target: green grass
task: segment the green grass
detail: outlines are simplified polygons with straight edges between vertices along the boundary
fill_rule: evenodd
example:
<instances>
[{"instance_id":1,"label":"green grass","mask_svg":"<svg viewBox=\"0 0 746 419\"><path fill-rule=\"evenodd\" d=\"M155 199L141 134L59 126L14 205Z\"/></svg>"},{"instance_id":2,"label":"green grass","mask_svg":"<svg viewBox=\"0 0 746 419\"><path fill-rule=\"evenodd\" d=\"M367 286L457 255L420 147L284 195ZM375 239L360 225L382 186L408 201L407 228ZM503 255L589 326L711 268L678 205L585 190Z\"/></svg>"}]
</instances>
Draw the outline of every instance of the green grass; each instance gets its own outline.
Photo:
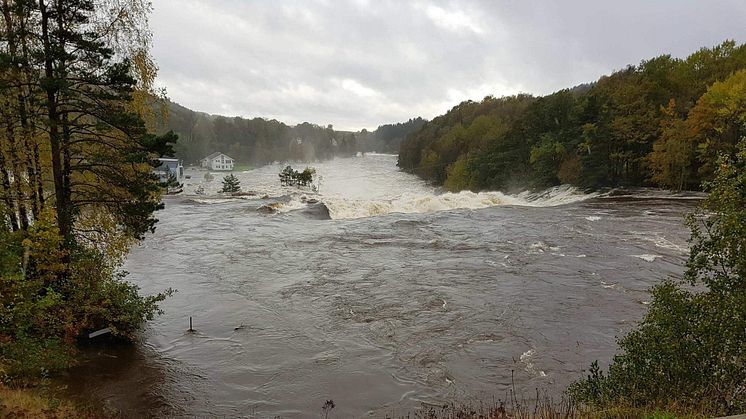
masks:
<instances>
[{"instance_id":1,"label":"green grass","mask_svg":"<svg viewBox=\"0 0 746 419\"><path fill-rule=\"evenodd\" d=\"M234 171L244 171L253 170L255 167L249 164L234 164L233 172Z\"/></svg>"},{"instance_id":2,"label":"green grass","mask_svg":"<svg viewBox=\"0 0 746 419\"><path fill-rule=\"evenodd\" d=\"M0 383L0 417L19 418L80 419L91 419L106 418L110 416L101 412L96 412L88 408L82 408L69 400L61 400L46 394L38 389L32 388L11 388Z\"/></svg>"}]
</instances>

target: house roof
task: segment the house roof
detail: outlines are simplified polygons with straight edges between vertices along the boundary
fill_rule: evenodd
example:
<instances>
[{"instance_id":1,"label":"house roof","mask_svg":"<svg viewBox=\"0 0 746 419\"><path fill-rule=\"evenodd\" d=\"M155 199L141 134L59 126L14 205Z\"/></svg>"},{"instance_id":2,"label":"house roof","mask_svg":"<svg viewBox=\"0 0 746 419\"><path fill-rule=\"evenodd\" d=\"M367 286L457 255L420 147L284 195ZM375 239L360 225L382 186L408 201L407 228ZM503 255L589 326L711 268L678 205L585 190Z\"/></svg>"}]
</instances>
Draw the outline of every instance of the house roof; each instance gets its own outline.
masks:
<instances>
[{"instance_id":1,"label":"house roof","mask_svg":"<svg viewBox=\"0 0 746 419\"><path fill-rule=\"evenodd\" d=\"M205 157L203 160L211 160L220 155L224 155L227 157L232 159L231 157L221 152L215 152Z\"/></svg>"}]
</instances>

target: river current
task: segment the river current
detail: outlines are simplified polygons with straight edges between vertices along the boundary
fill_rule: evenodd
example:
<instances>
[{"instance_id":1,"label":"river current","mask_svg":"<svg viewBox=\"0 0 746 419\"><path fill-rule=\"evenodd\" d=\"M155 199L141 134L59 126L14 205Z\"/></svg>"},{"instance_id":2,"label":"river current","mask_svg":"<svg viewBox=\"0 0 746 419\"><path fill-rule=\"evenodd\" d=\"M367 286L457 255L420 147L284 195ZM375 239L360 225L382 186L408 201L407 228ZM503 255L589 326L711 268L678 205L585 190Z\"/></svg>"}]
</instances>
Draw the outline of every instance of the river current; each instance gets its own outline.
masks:
<instances>
[{"instance_id":1,"label":"river current","mask_svg":"<svg viewBox=\"0 0 746 419\"><path fill-rule=\"evenodd\" d=\"M84 362L66 379L67 392L121 410L125 417L318 417L325 400L336 402L330 417L399 416L426 403L504 399L511 386L530 397L537 387L557 395L597 358L605 366L616 351L615 337L625 333L645 313L649 287L667 277L681 275L687 255L687 231L682 217L696 205L696 196L678 196L652 191L588 195L566 186L538 194L440 193L414 176L396 170L396 156L370 155L311 164L319 172L318 192L279 187L280 164L238 173L243 190L256 192L255 196L227 197L217 193L222 174L207 182L203 172L193 168L182 195L165 197L156 233L132 250L124 268L146 295L171 287L179 291L161 305L164 313L148 324L140 345L126 350L93 346ZM195 332L187 332L191 316Z\"/></svg>"}]
</instances>

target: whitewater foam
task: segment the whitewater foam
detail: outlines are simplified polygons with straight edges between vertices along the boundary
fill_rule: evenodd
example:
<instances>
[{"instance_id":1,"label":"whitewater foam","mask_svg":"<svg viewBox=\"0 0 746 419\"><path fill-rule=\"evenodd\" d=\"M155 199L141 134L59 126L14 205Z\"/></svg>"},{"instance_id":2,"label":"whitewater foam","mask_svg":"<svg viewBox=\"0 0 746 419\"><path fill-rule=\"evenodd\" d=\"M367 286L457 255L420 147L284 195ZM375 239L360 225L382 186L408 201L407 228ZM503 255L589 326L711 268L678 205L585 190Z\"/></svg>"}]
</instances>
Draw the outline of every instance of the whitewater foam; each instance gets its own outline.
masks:
<instances>
[{"instance_id":1,"label":"whitewater foam","mask_svg":"<svg viewBox=\"0 0 746 419\"><path fill-rule=\"evenodd\" d=\"M268 165L249 171L235 172L244 190L254 191L254 196L230 197L212 192L220 189L220 175L205 179L201 171L193 170L192 179L184 187L184 196L193 197L196 203L214 204L229 202L235 199L274 199L286 196L289 200L282 199L283 205L276 208L279 213L302 209L306 205L301 198L305 195L321 202L327 207L332 219L351 219L380 216L392 213L429 213L441 211L468 209L479 209L503 205L541 207L565 205L594 197L598 194L586 194L576 188L566 185L551 188L541 192L524 192L516 194L507 194L499 192L478 192L464 191L456 193L441 193L431 185L410 174L399 171L396 167L396 155L369 153L365 157L338 159L314 165L318 176L314 190L308 189L303 190L279 185L278 174L285 164Z\"/></svg>"},{"instance_id":2,"label":"whitewater foam","mask_svg":"<svg viewBox=\"0 0 746 419\"><path fill-rule=\"evenodd\" d=\"M643 260L647 262L653 262L657 259L663 257L659 255L649 254L642 254L640 255L632 255L630 256L635 257Z\"/></svg>"},{"instance_id":3,"label":"whitewater foam","mask_svg":"<svg viewBox=\"0 0 746 419\"><path fill-rule=\"evenodd\" d=\"M547 377L547 375L544 371L537 369L533 361L533 358L536 352L534 349L530 349L520 355L520 362L525 365L525 371L532 375L542 377Z\"/></svg>"},{"instance_id":4,"label":"whitewater foam","mask_svg":"<svg viewBox=\"0 0 746 419\"><path fill-rule=\"evenodd\" d=\"M391 213L426 213L462 209L479 209L503 205L539 207L546 207L563 205L585 200L597 196L593 194L586 194L571 186L561 186L539 193L524 192L516 195L510 195L499 192L479 192L463 191L456 193L428 194L402 194L392 199L364 200L355 200L339 197L333 197L323 198L323 202L328 208L333 219L352 219L385 215Z\"/></svg>"}]
</instances>

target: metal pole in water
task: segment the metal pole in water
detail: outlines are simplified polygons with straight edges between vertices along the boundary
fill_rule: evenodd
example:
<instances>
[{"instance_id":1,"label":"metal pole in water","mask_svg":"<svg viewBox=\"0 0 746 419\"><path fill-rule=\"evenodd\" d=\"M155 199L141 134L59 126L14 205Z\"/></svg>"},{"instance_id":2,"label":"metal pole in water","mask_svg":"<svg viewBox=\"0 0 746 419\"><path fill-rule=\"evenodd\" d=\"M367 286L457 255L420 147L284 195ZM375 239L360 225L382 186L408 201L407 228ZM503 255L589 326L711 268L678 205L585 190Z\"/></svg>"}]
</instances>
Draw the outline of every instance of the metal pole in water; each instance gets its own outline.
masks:
<instances>
[{"instance_id":1,"label":"metal pole in water","mask_svg":"<svg viewBox=\"0 0 746 419\"><path fill-rule=\"evenodd\" d=\"M194 331L192 325L192 316L190 316L189 319L189 332L193 332Z\"/></svg>"}]
</instances>

